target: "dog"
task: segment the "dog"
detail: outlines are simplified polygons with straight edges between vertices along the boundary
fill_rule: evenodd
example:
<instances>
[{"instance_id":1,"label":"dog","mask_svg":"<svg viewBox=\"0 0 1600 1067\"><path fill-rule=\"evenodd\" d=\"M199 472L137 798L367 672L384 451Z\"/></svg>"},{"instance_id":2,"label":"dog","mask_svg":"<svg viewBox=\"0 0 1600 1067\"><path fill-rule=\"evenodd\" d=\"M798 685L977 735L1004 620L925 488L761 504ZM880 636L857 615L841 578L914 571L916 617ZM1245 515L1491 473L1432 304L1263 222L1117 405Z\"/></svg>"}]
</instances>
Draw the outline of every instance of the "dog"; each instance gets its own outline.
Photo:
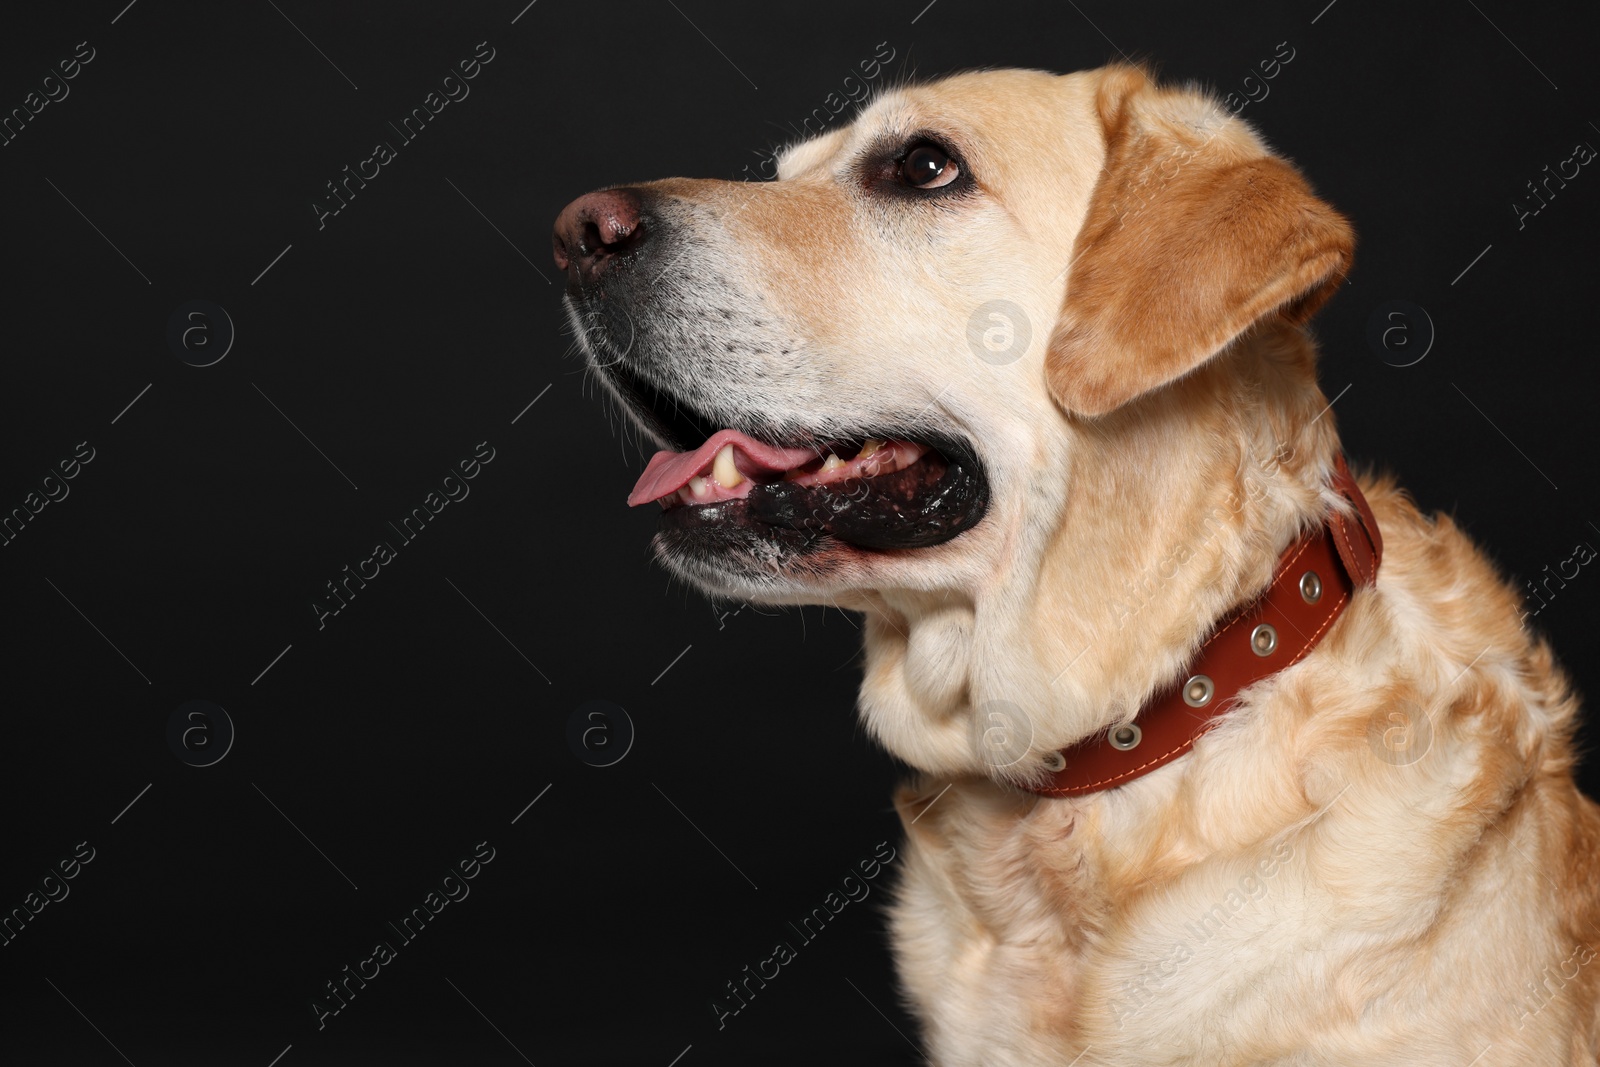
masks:
<instances>
[{"instance_id":1,"label":"dog","mask_svg":"<svg viewBox=\"0 0 1600 1067\"><path fill-rule=\"evenodd\" d=\"M1600 814L1572 779L1578 702L1545 641L1527 629L1517 595L1449 517L1423 515L1390 477L1349 474L1306 324L1349 272L1352 227L1247 125L1201 89L1164 86L1138 67L1083 72L981 71L882 91L852 122L786 149L771 183L670 179L588 193L560 212L552 244L578 349L635 426L658 445L629 502L662 509L653 549L665 567L714 595L761 603L835 605L864 615L865 663L858 709L873 737L921 775L897 790L906 857L890 921L898 977L932 1063L953 1065L1593 1065L1600 1047Z\"/></svg>"}]
</instances>

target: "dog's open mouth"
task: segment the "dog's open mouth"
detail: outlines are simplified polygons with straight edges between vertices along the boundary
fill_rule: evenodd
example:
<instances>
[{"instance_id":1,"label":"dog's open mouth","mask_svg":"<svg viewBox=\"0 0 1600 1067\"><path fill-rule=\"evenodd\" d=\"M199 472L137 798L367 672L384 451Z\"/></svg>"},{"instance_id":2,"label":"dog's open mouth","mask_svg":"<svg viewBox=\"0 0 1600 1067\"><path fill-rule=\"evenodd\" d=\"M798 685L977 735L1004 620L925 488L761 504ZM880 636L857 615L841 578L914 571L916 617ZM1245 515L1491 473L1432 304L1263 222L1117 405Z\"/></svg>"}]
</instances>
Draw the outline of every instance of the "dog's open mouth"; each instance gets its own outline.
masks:
<instances>
[{"instance_id":1,"label":"dog's open mouth","mask_svg":"<svg viewBox=\"0 0 1600 1067\"><path fill-rule=\"evenodd\" d=\"M758 416L744 420L744 429L716 428L716 421L683 398L661 389L616 358L602 366L602 373L637 417L673 449L655 453L629 496L629 506L662 505L661 534L675 547L698 552L762 545L783 553L812 553L838 542L869 550L917 549L938 545L977 525L988 507L988 483L974 448L956 435L864 427L860 431L826 434L770 425Z\"/></svg>"},{"instance_id":2,"label":"dog's open mouth","mask_svg":"<svg viewBox=\"0 0 1600 1067\"><path fill-rule=\"evenodd\" d=\"M857 547L881 550L923 548L946 541L977 523L987 503L987 490L973 460L957 449L892 437L863 437L808 447L772 445L731 429L723 429L689 452L661 451L654 456L628 499L632 507L658 501L665 509L662 527L678 531L734 527L763 527L812 535L827 534Z\"/></svg>"}]
</instances>

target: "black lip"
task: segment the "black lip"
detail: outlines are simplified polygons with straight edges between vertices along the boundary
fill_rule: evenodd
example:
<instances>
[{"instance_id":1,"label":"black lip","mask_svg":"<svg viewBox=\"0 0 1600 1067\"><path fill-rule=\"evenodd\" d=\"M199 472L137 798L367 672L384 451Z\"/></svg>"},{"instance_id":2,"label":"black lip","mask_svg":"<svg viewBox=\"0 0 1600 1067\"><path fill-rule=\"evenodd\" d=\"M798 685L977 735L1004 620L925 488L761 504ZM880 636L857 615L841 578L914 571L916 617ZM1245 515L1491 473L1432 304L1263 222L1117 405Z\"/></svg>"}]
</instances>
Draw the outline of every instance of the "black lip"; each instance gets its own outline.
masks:
<instances>
[{"instance_id":1,"label":"black lip","mask_svg":"<svg viewBox=\"0 0 1600 1067\"><path fill-rule=\"evenodd\" d=\"M800 553L836 541L863 549L886 551L927 548L950 540L979 523L988 506L988 482L969 447L947 443L934 447L915 464L887 474L815 486L783 481L755 486L745 498L700 505L673 506L662 513L661 530L677 535L712 534L714 541L761 538Z\"/></svg>"}]
</instances>

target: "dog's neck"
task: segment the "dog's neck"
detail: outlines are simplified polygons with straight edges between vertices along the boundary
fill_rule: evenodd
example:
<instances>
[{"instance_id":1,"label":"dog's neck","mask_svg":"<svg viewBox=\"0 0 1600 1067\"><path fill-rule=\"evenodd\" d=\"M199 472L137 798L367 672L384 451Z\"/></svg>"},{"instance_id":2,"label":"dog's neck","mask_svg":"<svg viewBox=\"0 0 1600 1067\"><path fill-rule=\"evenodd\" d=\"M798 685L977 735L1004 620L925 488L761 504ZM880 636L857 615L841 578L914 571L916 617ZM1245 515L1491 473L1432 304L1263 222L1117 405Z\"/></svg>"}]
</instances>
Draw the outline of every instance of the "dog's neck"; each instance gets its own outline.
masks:
<instances>
[{"instance_id":1,"label":"dog's neck","mask_svg":"<svg viewBox=\"0 0 1600 1067\"><path fill-rule=\"evenodd\" d=\"M995 761L988 744L996 729L1027 734L1003 750L1013 757L1051 752L1132 715L1148 696L1180 673L1210 624L1263 590L1281 551L1301 532L1320 523L1329 505L1327 484L1339 440L1315 385L1312 344L1301 330L1277 324L1254 332L1190 377L1106 419L1071 423L1056 525L1031 543L1022 537L1002 547L989 581L979 589L879 593L868 616L866 674L861 698L868 725L891 750L922 770L1019 780L1033 769L1023 759Z\"/></svg>"}]
</instances>

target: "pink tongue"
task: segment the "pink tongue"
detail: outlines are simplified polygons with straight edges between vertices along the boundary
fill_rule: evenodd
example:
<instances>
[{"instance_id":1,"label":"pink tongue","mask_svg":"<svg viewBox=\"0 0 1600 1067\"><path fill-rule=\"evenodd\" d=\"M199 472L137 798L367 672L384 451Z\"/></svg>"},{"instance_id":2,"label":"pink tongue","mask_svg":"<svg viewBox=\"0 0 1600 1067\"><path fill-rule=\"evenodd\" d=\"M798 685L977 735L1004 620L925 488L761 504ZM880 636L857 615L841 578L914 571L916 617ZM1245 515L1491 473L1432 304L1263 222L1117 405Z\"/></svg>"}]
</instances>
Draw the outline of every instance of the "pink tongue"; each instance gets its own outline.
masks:
<instances>
[{"instance_id":1,"label":"pink tongue","mask_svg":"<svg viewBox=\"0 0 1600 1067\"><path fill-rule=\"evenodd\" d=\"M817 455L813 450L801 448L783 448L762 443L731 429L725 429L718 432L692 452L660 451L653 456L628 498L629 506L640 506L672 494L687 485L691 478L708 472L717 453L730 442L735 448L735 464L741 473L751 478L781 473L816 459Z\"/></svg>"}]
</instances>

